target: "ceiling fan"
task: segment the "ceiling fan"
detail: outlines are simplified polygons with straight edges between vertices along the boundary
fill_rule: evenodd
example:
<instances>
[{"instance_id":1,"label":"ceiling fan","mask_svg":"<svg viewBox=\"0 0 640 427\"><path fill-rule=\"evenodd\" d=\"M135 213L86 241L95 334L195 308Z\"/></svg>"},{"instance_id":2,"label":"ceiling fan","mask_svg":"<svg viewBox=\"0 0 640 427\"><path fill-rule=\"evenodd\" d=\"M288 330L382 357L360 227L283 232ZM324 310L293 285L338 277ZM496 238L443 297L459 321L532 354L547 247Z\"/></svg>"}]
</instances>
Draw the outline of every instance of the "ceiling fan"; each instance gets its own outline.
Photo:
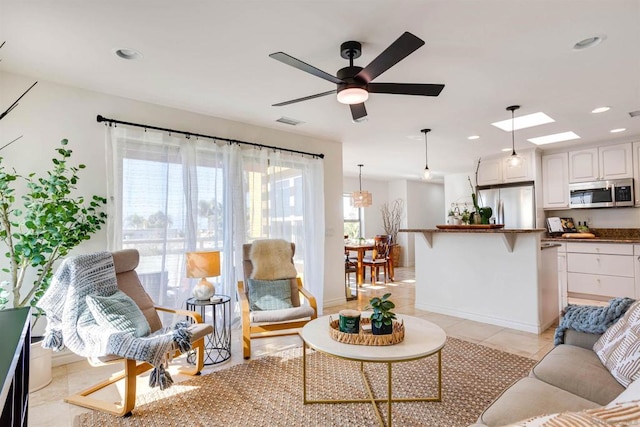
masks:
<instances>
[{"instance_id":1,"label":"ceiling fan","mask_svg":"<svg viewBox=\"0 0 640 427\"><path fill-rule=\"evenodd\" d=\"M426 43L410 32L405 32L386 49L364 68L353 65L353 60L361 56L362 51L360 42L354 41L348 41L340 45L341 57L349 60L349 66L341 69L334 76L308 64L283 52L276 52L268 56L300 70L321 78L337 85L337 89L275 104L272 106L282 106L317 98L336 93L338 102L349 105L354 123L362 121L367 115L364 103L368 98L369 93L381 93L407 95L438 96L444 87L444 84L394 83L372 83L373 80Z\"/></svg>"}]
</instances>

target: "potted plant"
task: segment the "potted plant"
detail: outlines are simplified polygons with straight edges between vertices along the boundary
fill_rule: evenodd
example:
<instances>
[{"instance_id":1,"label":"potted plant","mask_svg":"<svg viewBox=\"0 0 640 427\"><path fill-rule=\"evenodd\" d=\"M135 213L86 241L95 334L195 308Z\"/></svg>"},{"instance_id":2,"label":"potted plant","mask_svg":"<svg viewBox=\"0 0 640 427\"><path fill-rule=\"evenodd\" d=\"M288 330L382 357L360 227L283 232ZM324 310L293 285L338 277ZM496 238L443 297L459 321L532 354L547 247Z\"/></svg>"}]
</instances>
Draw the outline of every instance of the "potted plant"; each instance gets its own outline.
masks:
<instances>
[{"instance_id":1,"label":"potted plant","mask_svg":"<svg viewBox=\"0 0 640 427\"><path fill-rule=\"evenodd\" d=\"M14 308L31 306L34 318L33 328L43 313L36 305L49 286L53 273L54 263L97 231L106 221L106 214L101 209L107 199L94 195L88 203L83 196L71 196L79 179L78 173L85 165L69 166L67 162L73 151L65 148L68 142L65 138L61 143L62 147L56 149L57 156L52 159L53 169L39 177L34 173L24 176L4 166L0 156L0 241L4 244L7 261L0 264L2 273L8 274L8 279L0 282L0 310L9 306ZM47 368L46 362L32 364L31 378L37 378L36 366ZM31 348L33 353L39 353L42 348L37 344ZM16 197L16 187L25 193L20 197ZM47 367L51 376L50 360Z\"/></svg>"},{"instance_id":2,"label":"potted plant","mask_svg":"<svg viewBox=\"0 0 640 427\"><path fill-rule=\"evenodd\" d=\"M391 236L391 245L390 252L392 261L394 266L400 265L400 257L401 247L397 242L397 235L400 228L402 218L404 214L404 201L401 199L395 199L392 203L386 202L381 205L381 210L384 232L386 234Z\"/></svg>"},{"instance_id":3,"label":"potted plant","mask_svg":"<svg viewBox=\"0 0 640 427\"><path fill-rule=\"evenodd\" d=\"M370 317L371 321L371 327L373 335L378 335L391 334L393 329L393 320L396 319L396 314L390 311L395 308L395 304L387 298L391 297L391 293L385 293L382 298L376 297L370 299L369 304L364 310L374 310Z\"/></svg>"}]
</instances>

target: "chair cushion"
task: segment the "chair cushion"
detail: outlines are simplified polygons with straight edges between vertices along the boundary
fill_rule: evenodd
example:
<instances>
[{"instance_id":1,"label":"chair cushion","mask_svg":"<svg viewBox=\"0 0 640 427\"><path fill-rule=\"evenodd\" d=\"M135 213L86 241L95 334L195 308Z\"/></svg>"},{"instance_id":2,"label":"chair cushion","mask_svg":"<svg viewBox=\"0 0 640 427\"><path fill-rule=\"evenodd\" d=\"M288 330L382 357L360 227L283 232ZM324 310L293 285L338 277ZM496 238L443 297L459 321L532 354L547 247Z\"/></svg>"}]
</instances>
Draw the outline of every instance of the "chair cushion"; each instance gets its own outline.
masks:
<instances>
[{"instance_id":1,"label":"chair cushion","mask_svg":"<svg viewBox=\"0 0 640 427\"><path fill-rule=\"evenodd\" d=\"M576 346L563 344L557 346L546 355L531 371L531 375L544 382L560 388L590 401L605 405L621 393L624 389L611 375L602 364L595 353L591 350Z\"/></svg>"},{"instance_id":2,"label":"chair cushion","mask_svg":"<svg viewBox=\"0 0 640 427\"><path fill-rule=\"evenodd\" d=\"M109 329L131 333L138 337L147 336L150 332L150 327L148 322L142 312L133 300L121 291L117 291L109 296L88 295L86 298L87 305L96 322L102 327Z\"/></svg>"},{"instance_id":3,"label":"chair cushion","mask_svg":"<svg viewBox=\"0 0 640 427\"><path fill-rule=\"evenodd\" d=\"M306 319L310 319L314 314L314 310L310 306L302 305L302 306L278 310L256 311L250 312L250 323L270 323L281 322L299 319L301 320Z\"/></svg>"},{"instance_id":4,"label":"chair cushion","mask_svg":"<svg viewBox=\"0 0 640 427\"><path fill-rule=\"evenodd\" d=\"M640 301L631 305L624 317L607 329L607 330L596 342L593 348L600 360L606 367L620 384L626 387L634 380L640 377Z\"/></svg>"},{"instance_id":5,"label":"chair cushion","mask_svg":"<svg viewBox=\"0 0 640 427\"><path fill-rule=\"evenodd\" d=\"M291 283L289 279L275 280L260 280L247 278L248 290L248 297L251 311L268 310L279 310L293 307L291 299Z\"/></svg>"},{"instance_id":6,"label":"chair cushion","mask_svg":"<svg viewBox=\"0 0 640 427\"><path fill-rule=\"evenodd\" d=\"M479 421L488 426L501 426L536 416L542 413L550 413L570 411L577 411L599 407L600 405L575 395L564 390L531 377L525 377L515 383L501 394L482 414Z\"/></svg>"}]
</instances>

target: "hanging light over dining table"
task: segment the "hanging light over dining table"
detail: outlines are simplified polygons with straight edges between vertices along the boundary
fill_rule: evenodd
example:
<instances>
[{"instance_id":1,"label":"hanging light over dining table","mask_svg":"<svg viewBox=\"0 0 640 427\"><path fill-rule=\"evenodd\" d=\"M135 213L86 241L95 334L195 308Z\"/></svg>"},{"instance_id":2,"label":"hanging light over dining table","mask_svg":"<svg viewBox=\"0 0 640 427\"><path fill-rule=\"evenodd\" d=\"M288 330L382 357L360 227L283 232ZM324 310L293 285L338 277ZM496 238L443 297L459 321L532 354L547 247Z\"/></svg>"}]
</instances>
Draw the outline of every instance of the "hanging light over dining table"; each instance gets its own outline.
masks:
<instances>
[{"instance_id":1,"label":"hanging light over dining table","mask_svg":"<svg viewBox=\"0 0 640 427\"><path fill-rule=\"evenodd\" d=\"M372 202L372 195L370 192L362 190L362 170L363 164L359 164L359 191L352 192L352 202L353 206L358 208L371 206Z\"/></svg>"}]
</instances>

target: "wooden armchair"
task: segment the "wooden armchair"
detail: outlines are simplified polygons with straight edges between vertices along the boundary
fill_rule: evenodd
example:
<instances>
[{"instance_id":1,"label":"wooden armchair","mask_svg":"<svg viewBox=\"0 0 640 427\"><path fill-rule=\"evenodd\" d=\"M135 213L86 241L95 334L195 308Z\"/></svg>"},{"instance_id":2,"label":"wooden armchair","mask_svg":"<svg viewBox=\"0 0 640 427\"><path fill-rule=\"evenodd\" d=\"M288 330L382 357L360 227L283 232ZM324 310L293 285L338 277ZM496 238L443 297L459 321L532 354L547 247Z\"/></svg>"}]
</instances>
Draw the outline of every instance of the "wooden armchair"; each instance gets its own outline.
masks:
<instances>
[{"instance_id":1,"label":"wooden armchair","mask_svg":"<svg viewBox=\"0 0 640 427\"><path fill-rule=\"evenodd\" d=\"M113 252L114 265L119 289L133 299L146 317L152 333L162 328L162 324L158 312L166 312L188 317L195 323L190 326L192 348L196 353L194 366L190 369L181 369L180 372L189 375L199 375L204 363L204 337L213 332L213 326L209 324L204 324L199 313L160 307L156 307L142 285L135 270L139 262L139 252L134 249ZM65 398L66 402L76 405L106 412L119 416L130 416L136 402L136 377L141 374L153 368L151 364L130 359L125 359L118 356L110 355L97 358L89 358L89 363L93 366L116 363L123 363L124 369L105 380L84 390ZM122 402L113 403L104 401L91 397L92 394L124 378L124 393ZM172 356L177 356L181 353L176 349Z\"/></svg>"},{"instance_id":2,"label":"wooden armchair","mask_svg":"<svg viewBox=\"0 0 640 427\"><path fill-rule=\"evenodd\" d=\"M242 313L243 355L245 359L249 359L251 355L251 339L297 334L299 329L311 320L317 318L317 307L315 297L304 288L300 277L290 278L292 308L260 311L252 311L249 299L249 290L244 281L239 281L237 291ZM255 267L251 257L252 244L244 244L243 249L243 269L245 279L251 278ZM291 257L289 261L293 266L293 255L295 251L295 244L291 242ZM305 299L308 304L301 304Z\"/></svg>"}]
</instances>

